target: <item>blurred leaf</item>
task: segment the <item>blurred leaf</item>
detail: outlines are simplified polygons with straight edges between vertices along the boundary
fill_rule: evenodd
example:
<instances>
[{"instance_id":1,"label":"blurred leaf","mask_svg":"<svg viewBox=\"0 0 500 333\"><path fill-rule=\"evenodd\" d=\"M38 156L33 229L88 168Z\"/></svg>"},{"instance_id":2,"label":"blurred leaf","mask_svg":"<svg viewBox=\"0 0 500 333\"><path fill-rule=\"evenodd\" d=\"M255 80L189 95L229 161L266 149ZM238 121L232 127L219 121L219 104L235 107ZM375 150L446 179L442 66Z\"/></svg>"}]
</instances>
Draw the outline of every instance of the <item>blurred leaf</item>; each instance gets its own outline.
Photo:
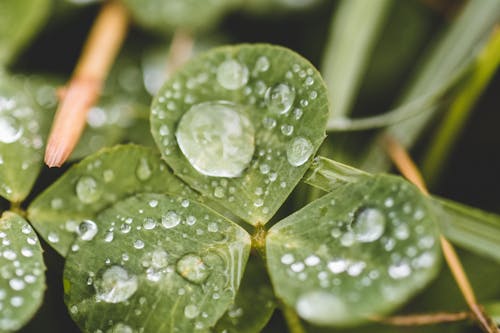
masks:
<instances>
[{"instance_id":1,"label":"blurred leaf","mask_svg":"<svg viewBox=\"0 0 500 333\"><path fill-rule=\"evenodd\" d=\"M66 303L72 316L84 331L94 332L98 330L109 332L207 332L224 313L235 297L249 253L250 237L243 229L202 205L178 196L174 197L157 194L139 194L117 203L97 216L94 221L88 221L75 244L79 249L68 255L64 274Z\"/></svg>"},{"instance_id":2,"label":"blurred leaf","mask_svg":"<svg viewBox=\"0 0 500 333\"><path fill-rule=\"evenodd\" d=\"M200 30L210 28L216 25L223 15L241 2L241 0L184 0L180 1L176 0L124 0L138 24L148 29L158 32L171 32L178 28Z\"/></svg>"},{"instance_id":3,"label":"blurred leaf","mask_svg":"<svg viewBox=\"0 0 500 333\"><path fill-rule=\"evenodd\" d=\"M485 44L486 38L500 18L500 2L496 0L484 0L482 1L469 1L458 18L452 24L427 56L423 64L418 67L414 79L405 94L400 104L405 104L430 92L439 91L444 87L450 87L457 78L457 73L461 73L464 69L469 68L477 55L478 50ZM422 110L421 114L384 130L381 135L388 135L393 137L405 147L411 147L425 128L433 118L438 108L434 106L426 110ZM362 163L362 168L371 171L381 171L387 169L389 165L387 157L377 140L373 140Z\"/></svg>"},{"instance_id":4,"label":"blurred leaf","mask_svg":"<svg viewBox=\"0 0 500 333\"><path fill-rule=\"evenodd\" d=\"M324 132L328 110L325 87L319 73L303 58L287 49L274 46L257 44L218 48L194 59L174 75L163 87L154 100L152 107L151 123L153 136L164 158L178 176L199 192L224 206L235 214L253 225L266 223L282 204L308 168L312 157L325 136Z\"/></svg>"},{"instance_id":5,"label":"blurred leaf","mask_svg":"<svg viewBox=\"0 0 500 333\"><path fill-rule=\"evenodd\" d=\"M48 15L51 4L50 0L4 0L0 2L0 67L10 63L14 58L34 35L38 32L45 21Z\"/></svg>"},{"instance_id":6,"label":"blurred leaf","mask_svg":"<svg viewBox=\"0 0 500 333\"><path fill-rule=\"evenodd\" d=\"M74 238L78 226L84 219L92 219L102 210L117 201L132 194L140 192L167 192L191 197L192 191L179 180L171 174L158 155L148 148L129 145L106 149L88 157L72 167L62 176L33 201L28 208L28 216L38 233L57 251L62 255L66 255Z\"/></svg>"},{"instance_id":7,"label":"blurred leaf","mask_svg":"<svg viewBox=\"0 0 500 333\"><path fill-rule=\"evenodd\" d=\"M294 307L301 317L315 324L333 326L351 326L367 320L372 317L383 315L395 309L424 287L437 273L440 260L440 251L437 227L426 201L415 187L397 177L382 175L377 175L358 182L341 186L275 225L269 231L266 244L268 265L276 294L289 306Z\"/></svg>"},{"instance_id":8,"label":"blurred leaf","mask_svg":"<svg viewBox=\"0 0 500 333\"><path fill-rule=\"evenodd\" d=\"M29 193L38 175L42 164L44 144L48 131L52 114L44 105L50 104L53 97L53 92L47 85L30 82L31 78L18 78L10 77L5 74L0 74L0 195L13 202L21 202Z\"/></svg>"},{"instance_id":9,"label":"blurred leaf","mask_svg":"<svg viewBox=\"0 0 500 333\"><path fill-rule=\"evenodd\" d=\"M491 303L485 305L485 309L486 311L499 326L500 326L500 300L499 302Z\"/></svg>"},{"instance_id":10,"label":"blurred leaf","mask_svg":"<svg viewBox=\"0 0 500 333\"><path fill-rule=\"evenodd\" d=\"M388 12L392 4L392 0L349 0L340 2L331 23L330 34L323 56L322 73L328 88L329 97L334 103L335 107L330 115L329 123L338 118L344 118L350 113L353 101L361 82L362 77L366 70L367 65L384 23Z\"/></svg>"},{"instance_id":11,"label":"blurred leaf","mask_svg":"<svg viewBox=\"0 0 500 333\"><path fill-rule=\"evenodd\" d=\"M485 256L500 262L500 216L495 214L488 213L481 210L448 200L442 198L432 197L431 202L433 207L440 227L443 235L456 244L474 253Z\"/></svg>"},{"instance_id":12,"label":"blurred leaf","mask_svg":"<svg viewBox=\"0 0 500 333\"><path fill-rule=\"evenodd\" d=\"M473 71L469 78L462 84L456 94L453 102L442 123L438 128L432 145L428 150L425 158L422 164L422 172L428 184L435 184L442 168L455 145L456 139L466 125L473 107L496 72L500 62L500 29L497 27L477 58Z\"/></svg>"},{"instance_id":13,"label":"blurred leaf","mask_svg":"<svg viewBox=\"0 0 500 333\"><path fill-rule=\"evenodd\" d=\"M247 0L243 2L243 9L257 14L272 13L276 13L277 10L282 11L286 10L293 11L300 11L319 4L326 1L322 0Z\"/></svg>"},{"instance_id":14,"label":"blurred leaf","mask_svg":"<svg viewBox=\"0 0 500 333\"><path fill-rule=\"evenodd\" d=\"M214 332L237 333L256 333L260 332L269 320L275 309L275 304L273 291L264 264L260 258L255 256L250 256L249 260L246 267L244 276L234 302L229 309L219 321L213 330Z\"/></svg>"},{"instance_id":15,"label":"blurred leaf","mask_svg":"<svg viewBox=\"0 0 500 333\"><path fill-rule=\"evenodd\" d=\"M42 302L45 288L45 267L42 256L42 251L37 236L28 223L20 216L12 212L5 212L0 219L0 310L0 332L12 332L18 330L33 317Z\"/></svg>"}]
</instances>

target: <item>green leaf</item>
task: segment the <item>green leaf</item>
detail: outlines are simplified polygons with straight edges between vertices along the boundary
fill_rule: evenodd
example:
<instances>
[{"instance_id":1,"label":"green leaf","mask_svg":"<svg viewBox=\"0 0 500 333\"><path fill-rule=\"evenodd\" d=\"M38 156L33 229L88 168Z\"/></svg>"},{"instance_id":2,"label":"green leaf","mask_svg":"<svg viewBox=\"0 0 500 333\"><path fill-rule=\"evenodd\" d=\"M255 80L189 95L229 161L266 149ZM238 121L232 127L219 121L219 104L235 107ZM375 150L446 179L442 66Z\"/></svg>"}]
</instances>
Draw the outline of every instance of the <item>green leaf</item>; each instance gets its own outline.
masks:
<instances>
[{"instance_id":1,"label":"green leaf","mask_svg":"<svg viewBox=\"0 0 500 333\"><path fill-rule=\"evenodd\" d=\"M427 203L416 188L397 177L381 175L368 178L364 181L339 187L272 227L267 236L267 259L272 282L276 293L288 305L294 307L301 317L317 325L342 326L353 325L390 312L421 290L437 273L440 260L440 251L437 228Z\"/></svg>"},{"instance_id":2,"label":"green leaf","mask_svg":"<svg viewBox=\"0 0 500 333\"><path fill-rule=\"evenodd\" d=\"M470 207L453 201L435 197L431 197L431 203L442 233L447 238L458 245L474 253L485 256L500 262L500 216L495 214L485 212L476 208Z\"/></svg>"},{"instance_id":3,"label":"green leaf","mask_svg":"<svg viewBox=\"0 0 500 333\"><path fill-rule=\"evenodd\" d=\"M103 150L90 156L72 167L61 177L32 202L28 209L28 216L38 233L63 256L68 252L78 226L84 219L91 219L102 210L117 201L132 194L140 192L167 192L187 196L192 195L192 191L179 180L171 174L159 157L152 150L142 147L129 145Z\"/></svg>"},{"instance_id":4,"label":"green leaf","mask_svg":"<svg viewBox=\"0 0 500 333\"><path fill-rule=\"evenodd\" d=\"M51 0L18 0L14 1L0 1L0 68L12 61L19 52L27 43L40 29L44 23L48 15L51 4Z\"/></svg>"},{"instance_id":5,"label":"green leaf","mask_svg":"<svg viewBox=\"0 0 500 333\"><path fill-rule=\"evenodd\" d=\"M269 320L274 311L275 307L274 295L264 264L260 258L251 255L246 267L244 276L234 302L229 309L219 321L213 330L214 332L237 333L256 333L260 332Z\"/></svg>"},{"instance_id":6,"label":"green leaf","mask_svg":"<svg viewBox=\"0 0 500 333\"><path fill-rule=\"evenodd\" d=\"M45 288L45 266L43 261L42 252L37 236L28 223L20 216L12 212L5 212L0 219L0 332L6 332L17 331L28 321L32 318L42 302Z\"/></svg>"},{"instance_id":7,"label":"green leaf","mask_svg":"<svg viewBox=\"0 0 500 333\"><path fill-rule=\"evenodd\" d=\"M218 48L199 56L174 75L163 87L153 101L151 119L152 133L163 157L178 176L204 195L216 201L252 225L265 224L281 205L306 171L314 154L325 136L325 127L328 114L328 103L324 84L318 72L303 58L289 50L280 47L260 44Z\"/></svg>"},{"instance_id":8,"label":"green leaf","mask_svg":"<svg viewBox=\"0 0 500 333\"><path fill-rule=\"evenodd\" d=\"M19 79L0 74L0 195L12 202L21 202L29 193L39 173L42 163L45 139L47 135L52 114L47 108L53 103L53 90L45 84L39 84L28 79L21 78Z\"/></svg>"},{"instance_id":9,"label":"green leaf","mask_svg":"<svg viewBox=\"0 0 500 333\"><path fill-rule=\"evenodd\" d=\"M88 221L80 226L80 236L73 246L79 248L68 255L64 274L66 303L73 318L84 331L93 332L97 330L108 332L207 332L225 312L235 297L249 253L250 237L243 229L199 203L182 198L158 194L139 194L117 203L97 216L94 221Z\"/></svg>"},{"instance_id":10,"label":"green leaf","mask_svg":"<svg viewBox=\"0 0 500 333\"><path fill-rule=\"evenodd\" d=\"M448 29L428 55L415 73L415 77L402 99L401 104L405 104L423 96L449 87L456 82L458 75L471 66L478 52L485 43L489 34L500 17L500 2L494 0L468 1L461 14ZM380 135L389 135L406 147L411 147L434 117L438 109L437 106L432 106L422 111L421 114L386 129ZM388 159L378 141L374 139L363 161L361 168L372 171L383 171L389 167Z\"/></svg>"},{"instance_id":11,"label":"green leaf","mask_svg":"<svg viewBox=\"0 0 500 333\"><path fill-rule=\"evenodd\" d=\"M240 3L242 0L185 0L181 1L175 0L124 0L138 24L148 29L161 32L170 32L178 28L182 28L200 30L212 27L217 24L224 14Z\"/></svg>"},{"instance_id":12,"label":"green leaf","mask_svg":"<svg viewBox=\"0 0 500 333\"><path fill-rule=\"evenodd\" d=\"M323 56L322 73L328 88L330 100L335 101L335 110L331 113L329 122L338 118L343 118L350 113L352 104L371 55L393 1L389 0L374 0L370 1L360 0L341 1L331 22L329 38Z\"/></svg>"},{"instance_id":13,"label":"green leaf","mask_svg":"<svg viewBox=\"0 0 500 333\"><path fill-rule=\"evenodd\" d=\"M301 1L293 0L247 0L243 2L243 9L258 14L266 13L270 13L275 14L277 10L282 11L286 10L291 11L299 11L304 10L317 5L326 1L320 0L299 0Z\"/></svg>"}]
</instances>

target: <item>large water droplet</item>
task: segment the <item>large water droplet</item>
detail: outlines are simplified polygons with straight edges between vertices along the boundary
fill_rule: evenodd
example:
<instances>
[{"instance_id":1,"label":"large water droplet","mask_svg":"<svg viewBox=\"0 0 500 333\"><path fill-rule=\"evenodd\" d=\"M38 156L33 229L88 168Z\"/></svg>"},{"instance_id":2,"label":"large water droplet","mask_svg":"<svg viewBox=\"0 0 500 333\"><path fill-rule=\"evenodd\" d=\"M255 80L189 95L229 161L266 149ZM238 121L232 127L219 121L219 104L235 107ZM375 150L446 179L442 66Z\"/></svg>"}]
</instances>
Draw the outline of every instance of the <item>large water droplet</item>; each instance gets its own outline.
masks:
<instances>
[{"instance_id":1,"label":"large water droplet","mask_svg":"<svg viewBox=\"0 0 500 333\"><path fill-rule=\"evenodd\" d=\"M17 141L21 136L23 132L23 129L19 122L14 118L8 115L0 115L0 142L9 144Z\"/></svg>"},{"instance_id":2,"label":"large water droplet","mask_svg":"<svg viewBox=\"0 0 500 333\"><path fill-rule=\"evenodd\" d=\"M176 271L183 277L190 282L198 284L204 282L207 278L209 274L209 270L203 261L202 258L197 255L193 254L188 254L181 257L178 261L176 265Z\"/></svg>"},{"instance_id":3,"label":"large water droplet","mask_svg":"<svg viewBox=\"0 0 500 333\"><path fill-rule=\"evenodd\" d=\"M304 319L312 321L317 324L329 324L337 321L347 315L348 310L343 302L333 294L322 291L311 291L300 296L296 304L297 313Z\"/></svg>"},{"instance_id":4,"label":"large water droplet","mask_svg":"<svg viewBox=\"0 0 500 333\"><path fill-rule=\"evenodd\" d=\"M283 83L281 83L269 88L266 92L265 99L267 106L268 110L274 113L283 114L287 112L292 106L295 99L295 93L294 89Z\"/></svg>"},{"instance_id":5,"label":"large water droplet","mask_svg":"<svg viewBox=\"0 0 500 333\"><path fill-rule=\"evenodd\" d=\"M179 123L176 134L179 147L195 170L207 176L222 177L238 177L248 165L252 158L255 149L254 140L254 127L248 118L243 114L237 111L236 105L225 102L207 102L192 106L183 116Z\"/></svg>"},{"instance_id":6,"label":"large water droplet","mask_svg":"<svg viewBox=\"0 0 500 333\"><path fill-rule=\"evenodd\" d=\"M362 242L372 242L380 238L384 232L385 228L386 220L384 213L380 210L376 208L362 208L356 212L354 221L352 225L352 231L354 232L356 240Z\"/></svg>"},{"instance_id":7,"label":"large water droplet","mask_svg":"<svg viewBox=\"0 0 500 333\"><path fill-rule=\"evenodd\" d=\"M139 180L144 181L150 178L152 172L148 162L147 159L143 158L141 158L138 165L136 169L136 176L137 176Z\"/></svg>"},{"instance_id":8,"label":"large water droplet","mask_svg":"<svg viewBox=\"0 0 500 333\"><path fill-rule=\"evenodd\" d=\"M300 166L304 164L308 160L312 154L314 149L311 143L308 139L302 137L298 137L291 140L289 144L286 151L287 155L287 159L289 163L293 166Z\"/></svg>"},{"instance_id":9,"label":"large water droplet","mask_svg":"<svg viewBox=\"0 0 500 333\"><path fill-rule=\"evenodd\" d=\"M98 228L96 223L90 220L85 220L78 226L77 231L77 233L82 240L88 241L92 240L97 233L98 232Z\"/></svg>"},{"instance_id":10,"label":"large water droplet","mask_svg":"<svg viewBox=\"0 0 500 333\"><path fill-rule=\"evenodd\" d=\"M244 86L248 81L248 70L246 66L242 64L235 60L226 60L218 67L217 72L217 80L220 85L226 89L231 90L235 90L240 88Z\"/></svg>"},{"instance_id":11,"label":"large water droplet","mask_svg":"<svg viewBox=\"0 0 500 333\"><path fill-rule=\"evenodd\" d=\"M92 203L97 201L100 197L102 192L96 180L89 176L82 176L78 181L75 188L78 198L84 203Z\"/></svg>"},{"instance_id":12,"label":"large water droplet","mask_svg":"<svg viewBox=\"0 0 500 333\"><path fill-rule=\"evenodd\" d=\"M181 217L174 211L169 211L163 216L162 217L162 224L165 228L169 229L174 227L178 225L181 221Z\"/></svg>"},{"instance_id":13,"label":"large water droplet","mask_svg":"<svg viewBox=\"0 0 500 333\"><path fill-rule=\"evenodd\" d=\"M97 299L108 303L117 303L125 301L131 297L136 291L138 287L138 281L136 276L130 273L120 266L115 265L110 267L103 272L102 277L94 282L94 286Z\"/></svg>"},{"instance_id":14,"label":"large water droplet","mask_svg":"<svg viewBox=\"0 0 500 333\"><path fill-rule=\"evenodd\" d=\"M199 314L200 312L197 306L193 304L188 304L184 309L184 314L188 319L192 319L196 318Z\"/></svg>"}]
</instances>

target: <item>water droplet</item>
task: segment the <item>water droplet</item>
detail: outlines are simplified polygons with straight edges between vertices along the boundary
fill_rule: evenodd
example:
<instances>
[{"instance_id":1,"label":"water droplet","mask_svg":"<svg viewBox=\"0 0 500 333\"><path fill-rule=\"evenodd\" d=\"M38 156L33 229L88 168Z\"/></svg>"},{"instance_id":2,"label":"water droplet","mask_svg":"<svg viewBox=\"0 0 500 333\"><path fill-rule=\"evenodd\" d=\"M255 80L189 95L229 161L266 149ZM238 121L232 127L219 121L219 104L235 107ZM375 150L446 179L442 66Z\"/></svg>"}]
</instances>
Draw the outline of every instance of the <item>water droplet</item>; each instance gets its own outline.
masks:
<instances>
[{"instance_id":1,"label":"water droplet","mask_svg":"<svg viewBox=\"0 0 500 333\"><path fill-rule=\"evenodd\" d=\"M25 257L32 257L33 255L33 251L31 249L24 247L21 250L21 254Z\"/></svg>"},{"instance_id":2,"label":"water droplet","mask_svg":"<svg viewBox=\"0 0 500 333\"><path fill-rule=\"evenodd\" d=\"M317 324L330 324L340 320L348 314L348 309L342 301L332 294L322 291L311 291L300 296L296 304L296 312L304 319L309 320Z\"/></svg>"},{"instance_id":3,"label":"water droplet","mask_svg":"<svg viewBox=\"0 0 500 333\"><path fill-rule=\"evenodd\" d=\"M207 102L192 106L183 116L179 123L176 134L179 147L194 169L204 175L216 177L238 177L248 165L252 158L255 149L254 138L254 127L248 118L243 114L237 111L237 106L224 102Z\"/></svg>"},{"instance_id":4,"label":"water droplet","mask_svg":"<svg viewBox=\"0 0 500 333\"><path fill-rule=\"evenodd\" d=\"M81 202L89 204L95 202L100 198L102 193L96 180L89 176L83 176L77 181L75 190L77 195Z\"/></svg>"},{"instance_id":5,"label":"water droplet","mask_svg":"<svg viewBox=\"0 0 500 333\"><path fill-rule=\"evenodd\" d=\"M392 265L388 268L388 272L391 277L395 279L401 279L407 277L411 274L411 267L405 262L403 261Z\"/></svg>"},{"instance_id":6,"label":"water droplet","mask_svg":"<svg viewBox=\"0 0 500 333\"><path fill-rule=\"evenodd\" d=\"M254 72L265 72L270 68L270 64L269 59L265 56L260 56L257 60L255 64Z\"/></svg>"},{"instance_id":7,"label":"water droplet","mask_svg":"<svg viewBox=\"0 0 500 333\"><path fill-rule=\"evenodd\" d=\"M146 230L151 230L155 228L156 227L156 223L155 219L149 217L144 219L143 228Z\"/></svg>"},{"instance_id":8,"label":"water droplet","mask_svg":"<svg viewBox=\"0 0 500 333\"><path fill-rule=\"evenodd\" d=\"M294 89L283 83L281 83L269 88L266 92L265 99L267 106L268 110L273 113L279 114L283 114L287 112L292 106L295 99L295 93Z\"/></svg>"},{"instance_id":9,"label":"water droplet","mask_svg":"<svg viewBox=\"0 0 500 333\"><path fill-rule=\"evenodd\" d=\"M297 167L302 165L309 159L313 152L313 147L311 143L308 139L302 137L298 137L291 140L289 144L286 151L287 155L287 159L290 164Z\"/></svg>"},{"instance_id":10,"label":"water droplet","mask_svg":"<svg viewBox=\"0 0 500 333\"><path fill-rule=\"evenodd\" d=\"M10 302L13 307L21 307L24 302L24 298L20 296L15 296L11 298Z\"/></svg>"},{"instance_id":11,"label":"water droplet","mask_svg":"<svg viewBox=\"0 0 500 333\"><path fill-rule=\"evenodd\" d=\"M51 201L51 208L57 210L57 209L61 209L63 206L63 200L60 198L53 198Z\"/></svg>"},{"instance_id":12,"label":"water droplet","mask_svg":"<svg viewBox=\"0 0 500 333\"><path fill-rule=\"evenodd\" d=\"M356 212L354 221L352 225L352 230L354 233L356 240L362 242L372 242L380 238L384 232L385 228L386 220L384 213L380 210L376 208L362 208Z\"/></svg>"},{"instance_id":13,"label":"water droplet","mask_svg":"<svg viewBox=\"0 0 500 333\"><path fill-rule=\"evenodd\" d=\"M207 230L210 232L216 232L220 229L218 229L218 224L214 222L212 222L208 224Z\"/></svg>"},{"instance_id":14,"label":"water droplet","mask_svg":"<svg viewBox=\"0 0 500 333\"><path fill-rule=\"evenodd\" d=\"M14 279L9 280L9 285L13 290L18 291L23 290L25 286L25 282L23 280L16 278L12 278Z\"/></svg>"},{"instance_id":15,"label":"water droplet","mask_svg":"<svg viewBox=\"0 0 500 333\"><path fill-rule=\"evenodd\" d=\"M292 135L294 130L294 126L285 124L281 126L281 131L283 135L288 136Z\"/></svg>"},{"instance_id":16,"label":"water droplet","mask_svg":"<svg viewBox=\"0 0 500 333\"><path fill-rule=\"evenodd\" d=\"M117 323L117 324L112 327L113 328L108 329L106 333L134 333L134 330L129 326L125 324L121 323Z\"/></svg>"},{"instance_id":17,"label":"water droplet","mask_svg":"<svg viewBox=\"0 0 500 333\"><path fill-rule=\"evenodd\" d=\"M209 274L208 268L200 257L194 254L188 254L181 257L178 261L176 265L176 271L183 277L190 282L198 284L204 282L207 278Z\"/></svg>"},{"instance_id":18,"label":"water droplet","mask_svg":"<svg viewBox=\"0 0 500 333\"><path fill-rule=\"evenodd\" d=\"M284 254L281 258L281 262L286 265L288 265L292 264L295 260L294 256L291 254Z\"/></svg>"},{"instance_id":19,"label":"water droplet","mask_svg":"<svg viewBox=\"0 0 500 333\"><path fill-rule=\"evenodd\" d=\"M144 181L148 180L151 176L152 175L152 171L150 166L146 158L141 158L136 169L136 175L139 180Z\"/></svg>"},{"instance_id":20,"label":"water droplet","mask_svg":"<svg viewBox=\"0 0 500 333\"><path fill-rule=\"evenodd\" d=\"M136 240L134 243L134 248L137 249L143 249L145 245L143 241L141 240Z\"/></svg>"},{"instance_id":21,"label":"water droplet","mask_svg":"<svg viewBox=\"0 0 500 333\"><path fill-rule=\"evenodd\" d=\"M117 303L125 301L131 297L136 291L138 287L138 281L136 276L126 271L123 267L114 265L108 268L103 272L102 277L94 282L94 287L96 291L96 299L109 303Z\"/></svg>"},{"instance_id":22,"label":"water droplet","mask_svg":"<svg viewBox=\"0 0 500 333\"><path fill-rule=\"evenodd\" d=\"M327 266L330 271L335 274L338 274L343 272L347 269L349 262L343 259L339 258L340 259L334 259L328 262Z\"/></svg>"},{"instance_id":23,"label":"water droplet","mask_svg":"<svg viewBox=\"0 0 500 333\"><path fill-rule=\"evenodd\" d=\"M58 243L59 241L59 235L53 232L49 232L49 233L47 237L49 241L49 242L54 243Z\"/></svg>"},{"instance_id":24,"label":"water droplet","mask_svg":"<svg viewBox=\"0 0 500 333\"><path fill-rule=\"evenodd\" d=\"M172 211L168 211L163 217L162 215L162 224L165 228L169 229L175 227L181 222L181 218L176 212L171 210Z\"/></svg>"},{"instance_id":25,"label":"water droplet","mask_svg":"<svg viewBox=\"0 0 500 333\"><path fill-rule=\"evenodd\" d=\"M103 172L103 178L106 183L107 183L111 182L114 178L114 174L113 170L108 169Z\"/></svg>"},{"instance_id":26,"label":"water droplet","mask_svg":"<svg viewBox=\"0 0 500 333\"><path fill-rule=\"evenodd\" d=\"M184 314L188 319L192 319L196 318L199 314L200 312L197 306L193 304L189 304L191 305L187 305L184 309Z\"/></svg>"},{"instance_id":27,"label":"water droplet","mask_svg":"<svg viewBox=\"0 0 500 333\"><path fill-rule=\"evenodd\" d=\"M305 258L304 263L308 266L315 266L319 264L321 260L320 259L318 256L314 255L309 255L309 256Z\"/></svg>"},{"instance_id":28,"label":"water droplet","mask_svg":"<svg viewBox=\"0 0 500 333\"><path fill-rule=\"evenodd\" d=\"M79 236L79 238L85 241L89 241L92 240L97 233L98 232L98 228L96 223L90 220L85 220L81 222L77 229L77 233Z\"/></svg>"},{"instance_id":29,"label":"water droplet","mask_svg":"<svg viewBox=\"0 0 500 333\"><path fill-rule=\"evenodd\" d=\"M20 138L23 132L23 129L20 123L14 118L8 115L0 115L0 142L8 144L15 142Z\"/></svg>"},{"instance_id":30,"label":"water droplet","mask_svg":"<svg viewBox=\"0 0 500 333\"><path fill-rule=\"evenodd\" d=\"M244 86L248 81L248 68L244 65L235 60L227 60L220 64L217 70L217 80L220 85L226 89L231 90L235 90L240 88Z\"/></svg>"}]
</instances>

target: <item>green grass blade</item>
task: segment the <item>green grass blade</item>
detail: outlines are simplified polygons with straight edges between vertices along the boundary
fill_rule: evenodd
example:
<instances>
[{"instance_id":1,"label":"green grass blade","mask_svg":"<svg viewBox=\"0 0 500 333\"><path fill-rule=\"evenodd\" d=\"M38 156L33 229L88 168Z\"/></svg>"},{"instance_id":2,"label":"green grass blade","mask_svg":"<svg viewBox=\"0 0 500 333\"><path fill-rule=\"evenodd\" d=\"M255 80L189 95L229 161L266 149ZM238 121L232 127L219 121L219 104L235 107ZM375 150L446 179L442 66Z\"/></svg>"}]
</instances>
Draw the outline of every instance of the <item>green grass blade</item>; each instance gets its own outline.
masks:
<instances>
[{"instance_id":1,"label":"green grass blade","mask_svg":"<svg viewBox=\"0 0 500 333\"><path fill-rule=\"evenodd\" d=\"M335 109L330 115L330 121L349 115L354 97L360 85L360 80L364 73L368 64L370 56L373 50L391 4L393 0L373 0L369 1L359 0L341 1L331 23L329 40L323 57L322 72L328 87L329 96L331 101L335 101Z\"/></svg>"},{"instance_id":2,"label":"green grass blade","mask_svg":"<svg viewBox=\"0 0 500 333\"><path fill-rule=\"evenodd\" d=\"M436 197L432 197L430 201L434 209L441 230L444 236L454 243L470 251L480 255L485 256L500 262L500 216L448 200Z\"/></svg>"},{"instance_id":3,"label":"green grass blade","mask_svg":"<svg viewBox=\"0 0 500 333\"><path fill-rule=\"evenodd\" d=\"M422 171L429 185L436 182L439 177L442 167L454 146L455 140L465 126L474 105L492 78L500 64L500 29L495 29L489 41L483 49L476 62L474 71L469 79L463 85L457 93L455 101L452 104L444 121L438 130L432 145L427 153L422 166Z\"/></svg>"},{"instance_id":4,"label":"green grass blade","mask_svg":"<svg viewBox=\"0 0 500 333\"><path fill-rule=\"evenodd\" d=\"M482 1L469 1L461 14L449 28L445 35L441 38L417 72L416 76L400 103L406 103L442 86L449 86L451 81L456 77L456 73L471 65L477 54L477 50L485 43L487 36L500 17L500 2L493 0L486 0ZM430 122L438 109L436 106L431 106L430 111L424 110L420 115L387 128L382 134L392 136L406 147L411 147L415 142L423 130ZM380 171L389 168L389 162L378 142L374 140L366 155L362 168L374 171Z\"/></svg>"}]
</instances>

